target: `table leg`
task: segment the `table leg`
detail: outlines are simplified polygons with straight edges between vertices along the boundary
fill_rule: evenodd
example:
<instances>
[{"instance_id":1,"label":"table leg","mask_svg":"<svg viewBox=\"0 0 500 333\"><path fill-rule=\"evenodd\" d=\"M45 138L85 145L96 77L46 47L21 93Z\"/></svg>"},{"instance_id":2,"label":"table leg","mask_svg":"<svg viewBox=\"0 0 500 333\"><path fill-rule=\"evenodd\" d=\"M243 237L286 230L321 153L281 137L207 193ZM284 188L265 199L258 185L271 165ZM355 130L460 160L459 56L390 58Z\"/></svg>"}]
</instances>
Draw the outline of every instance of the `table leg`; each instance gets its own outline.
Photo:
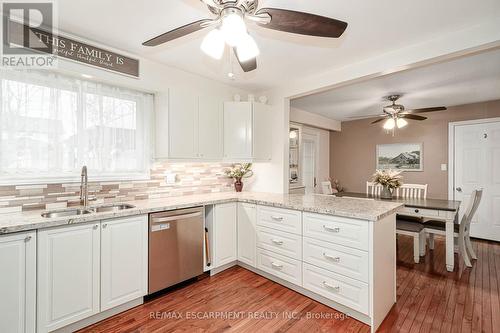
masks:
<instances>
[{"instance_id":1,"label":"table leg","mask_svg":"<svg viewBox=\"0 0 500 333\"><path fill-rule=\"evenodd\" d=\"M446 223L446 266L447 270L451 272L452 271L454 270L454 221L452 220L447 220Z\"/></svg>"}]
</instances>

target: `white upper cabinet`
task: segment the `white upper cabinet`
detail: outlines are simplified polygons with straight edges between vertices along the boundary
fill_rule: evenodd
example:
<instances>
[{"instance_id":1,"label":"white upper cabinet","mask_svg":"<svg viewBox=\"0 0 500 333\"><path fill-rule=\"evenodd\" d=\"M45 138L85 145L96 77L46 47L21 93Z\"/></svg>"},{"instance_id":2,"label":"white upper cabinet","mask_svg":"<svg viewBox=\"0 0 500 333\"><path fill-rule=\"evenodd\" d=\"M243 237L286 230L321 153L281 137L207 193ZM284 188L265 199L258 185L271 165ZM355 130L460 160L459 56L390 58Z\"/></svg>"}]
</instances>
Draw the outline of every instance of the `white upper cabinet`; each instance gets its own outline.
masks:
<instances>
[{"instance_id":1,"label":"white upper cabinet","mask_svg":"<svg viewBox=\"0 0 500 333\"><path fill-rule=\"evenodd\" d=\"M38 250L37 319L38 333L47 332L57 329L99 313L100 253L100 223L91 223L43 230L38 232Z\"/></svg>"},{"instance_id":2,"label":"white upper cabinet","mask_svg":"<svg viewBox=\"0 0 500 333\"><path fill-rule=\"evenodd\" d=\"M169 110L168 125L169 133L169 158L188 159L197 158L198 152L198 97L186 91L171 89L169 92ZM161 125L157 122L157 126Z\"/></svg>"},{"instance_id":3,"label":"white upper cabinet","mask_svg":"<svg viewBox=\"0 0 500 333\"><path fill-rule=\"evenodd\" d=\"M271 159L272 139L272 132L269 106L260 103L250 102L224 102L224 158L230 160L248 160L265 161Z\"/></svg>"},{"instance_id":4,"label":"white upper cabinet","mask_svg":"<svg viewBox=\"0 0 500 333\"><path fill-rule=\"evenodd\" d=\"M0 332L19 333L34 333L36 320L36 232L29 232L27 233L18 233L4 236L0 236Z\"/></svg>"},{"instance_id":5,"label":"white upper cabinet","mask_svg":"<svg viewBox=\"0 0 500 333\"><path fill-rule=\"evenodd\" d=\"M134 300L147 294L147 280L148 268L147 264L148 256L148 219L146 215L101 221L101 311L107 310L130 301Z\"/></svg>"},{"instance_id":6,"label":"white upper cabinet","mask_svg":"<svg viewBox=\"0 0 500 333\"><path fill-rule=\"evenodd\" d=\"M223 133L222 129L223 123L223 103L219 99L211 97L199 96L198 121L198 157L202 159L215 160L221 160L223 153Z\"/></svg>"}]
</instances>

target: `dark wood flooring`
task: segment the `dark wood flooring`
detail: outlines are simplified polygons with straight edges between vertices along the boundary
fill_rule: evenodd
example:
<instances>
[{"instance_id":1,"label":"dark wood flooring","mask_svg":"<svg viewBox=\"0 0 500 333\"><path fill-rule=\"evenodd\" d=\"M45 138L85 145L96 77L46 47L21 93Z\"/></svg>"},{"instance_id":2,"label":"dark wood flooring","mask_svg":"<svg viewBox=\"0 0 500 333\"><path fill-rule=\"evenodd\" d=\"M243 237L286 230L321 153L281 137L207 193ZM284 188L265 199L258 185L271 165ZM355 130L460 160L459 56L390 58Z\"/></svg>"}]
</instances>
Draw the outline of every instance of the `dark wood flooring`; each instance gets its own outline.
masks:
<instances>
[{"instance_id":1,"label":"dark wood flooring","mask_svg":"<svg viewBox=\"0 0 500 333\"><path fill-rule=\"evenodd\" d=\"M82 332L272 332L370 332L370 327L321 304L240 267L235 267L216 275L179 288L137 307L82 330ZM451 274L445 270L444 255L444 243L437 238L435 250L426 254L419 264L413 264L412 239L400 235L398 253L397 276L397 302L379 329L380 332L500 332L500 243L474 240L473 245L479 257L468 270L461 262Z\"/></svg>"}]
</instances>

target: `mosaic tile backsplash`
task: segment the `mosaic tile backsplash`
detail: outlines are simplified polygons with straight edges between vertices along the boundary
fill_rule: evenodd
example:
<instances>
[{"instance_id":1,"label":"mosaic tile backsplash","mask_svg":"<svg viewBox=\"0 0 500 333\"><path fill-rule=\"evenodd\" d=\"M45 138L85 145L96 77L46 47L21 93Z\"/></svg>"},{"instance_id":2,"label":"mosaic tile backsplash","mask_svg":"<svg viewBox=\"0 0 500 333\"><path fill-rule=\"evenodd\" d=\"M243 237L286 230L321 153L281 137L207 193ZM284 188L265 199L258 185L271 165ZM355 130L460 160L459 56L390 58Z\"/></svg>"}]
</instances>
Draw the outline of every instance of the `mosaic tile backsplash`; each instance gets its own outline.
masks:
<instances>
[{"instance_id":1,"label":"mosaic tile backsplash","mask_svg":"<svg viewBox=\"0 0 500 333\"><path fill-rule=\"evenodd\" d=\"M89 172L89 191L90 205L114 202L119 202L143 199L168 197L204 193L234 191L232 180L227 178L223 172L225 168L230 167L230 163L174 163L162 162L153 164L149 180L92 182L92 174ZM80 183L60 183L56 184L0 186L0 213L16 212L24 210L55 209L62 208L69 206L79 205ZM166 174L177 174L175 184L166 184Z\"/></svg>"}]
</instances>

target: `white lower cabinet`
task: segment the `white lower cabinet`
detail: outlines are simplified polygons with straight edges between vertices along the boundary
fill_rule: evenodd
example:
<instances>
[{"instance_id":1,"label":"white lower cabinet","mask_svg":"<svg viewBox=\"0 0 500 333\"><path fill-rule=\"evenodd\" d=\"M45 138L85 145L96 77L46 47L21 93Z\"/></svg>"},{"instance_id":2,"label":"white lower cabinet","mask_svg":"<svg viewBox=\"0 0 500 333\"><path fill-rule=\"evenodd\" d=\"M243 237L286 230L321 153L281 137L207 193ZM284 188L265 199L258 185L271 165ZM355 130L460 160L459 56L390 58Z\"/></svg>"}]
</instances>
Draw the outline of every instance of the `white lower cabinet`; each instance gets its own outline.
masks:
<instances>
[{"instance_id":1,"label":"white lower cabinet","mask_svg":"<svg viewBox=\"0 0 500 333\"><path fill-rule=\"evenodd\" d=\"M256 204L238 203L237 233L238 233L237 245L238 251L238 260L251 266L256 267Z\"/></svg>"},{"instance_id":2,"label":"white lower cabinet","mask_svg":"<svg viewBox=\"0 0 500 333\"><path fill-rule=\"evenodd\" d=\"M219 204L215 205L213 226L214 242L214 268L216 268L228 264L237 260L237 203L233 202L231 203Z\"/></svg>"},{"instance_id":3,"label":"white lower cabinet","mask_svg":"<svg viewBox=\"0 0 500 333\"><path fill-rule=\"evenodd\" d=\"M148 259L148 220L147 216L135 216L137 217L124 218L102 221L101 228L101 290L100 295L101 305L100 310L104 311L125 303L136 299L147 294Z\"/></svg>"},{"instance_id":4,"label":"white lower cabinet","mask_svg":"<svg viewBox=\"0 0 500 333\"><path fill-rule=\"evenodd\" d=\"M100 223L92 223L41 230L38 234L38 281L37 288L38 292L37 321L38 333L47 332L60 328L93 315L99 313L100 253Z\"/></svg>"},{"instance_id":5,"label":"white lower cabinet","mask_svg":"<svg viewBox=\"0 0 500 333\"><path fill-rule=\"evenodd\" d=\"M35 333L36 319L36 232L25 232L0 236L0 332L19 333Z\"/></svg>"}]
</instances>

